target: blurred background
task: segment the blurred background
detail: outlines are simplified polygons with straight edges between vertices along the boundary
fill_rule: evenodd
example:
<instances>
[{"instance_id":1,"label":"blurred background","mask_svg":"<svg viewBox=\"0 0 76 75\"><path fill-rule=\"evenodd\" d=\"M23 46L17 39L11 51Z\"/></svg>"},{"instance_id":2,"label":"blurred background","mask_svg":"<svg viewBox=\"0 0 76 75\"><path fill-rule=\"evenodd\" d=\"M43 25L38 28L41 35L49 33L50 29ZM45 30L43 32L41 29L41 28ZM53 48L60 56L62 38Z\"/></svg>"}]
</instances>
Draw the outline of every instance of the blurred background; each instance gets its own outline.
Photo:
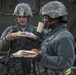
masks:
<instances>
[{"instance_id":1,"label":"blurred background","mask_svg":"<svg viewBox=\"0 0 76 75\"><path fill-rule=\"evenodd\" d=\"M53 0L0 0L0 36L2 33L6 28L7 27L11 25L16 25L15 18L14 16L13 18L13 14L12 16L15 7L18 3L22 3L23 2L27 3L31 6L33 13L33 18L30 18L30 23L33 25L37 26L38 22L41 20L41 16L39 15L40 7L41 7L46 3L50 1L55 1ZM68 23L68 28L73 35L76 36L76 24L75 26L76 22L76 13L75 15L76 11L76 0L57 0L63 2L66 7L67 7L69 15L68 18L69 16Z\"/></svg>"}]
</instances>

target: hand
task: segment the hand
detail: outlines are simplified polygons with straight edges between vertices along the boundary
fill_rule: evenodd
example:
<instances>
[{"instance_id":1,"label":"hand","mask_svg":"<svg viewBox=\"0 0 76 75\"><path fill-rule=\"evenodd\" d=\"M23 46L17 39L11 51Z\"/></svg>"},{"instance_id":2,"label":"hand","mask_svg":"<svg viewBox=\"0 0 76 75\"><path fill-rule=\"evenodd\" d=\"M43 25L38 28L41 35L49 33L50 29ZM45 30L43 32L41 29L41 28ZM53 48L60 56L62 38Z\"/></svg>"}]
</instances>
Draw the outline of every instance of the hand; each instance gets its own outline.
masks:
<instances>
[{"instance_id":1,"label":"hand","mask_svg":"<svg viewBox=\"0 0 76 75\"><path fill-rule=\"evenodd\" d=\"M16 33L12 33L12 28L8 33L5 38L5 40L10 41L10 40L14 40L19 37L17 35Z\"/></svg>"},{"instance_id":2,"label":"hand","mask_svg":"<svg viewBox=\"0 0 76 75\"><path fill-rule=\"evenodd\" d=\"M35 56L35 59L39 60L43 57L42 56L41 52L37 52L39 53Z\"/></svg>"}]
</instances>

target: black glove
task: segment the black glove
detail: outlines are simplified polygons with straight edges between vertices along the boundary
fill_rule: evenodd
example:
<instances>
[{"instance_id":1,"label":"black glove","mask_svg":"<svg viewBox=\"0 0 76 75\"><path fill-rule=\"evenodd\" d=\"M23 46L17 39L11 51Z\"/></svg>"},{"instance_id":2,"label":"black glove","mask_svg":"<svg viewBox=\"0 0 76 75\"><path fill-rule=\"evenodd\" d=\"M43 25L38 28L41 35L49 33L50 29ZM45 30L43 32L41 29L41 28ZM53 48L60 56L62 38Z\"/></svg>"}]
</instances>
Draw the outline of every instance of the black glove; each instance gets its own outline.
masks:
<instances>
[{"instance_id":1,"label":"black glove","mask_svg":"<svg viewBox=\"0 0 76 75\"><path fill-rule=\"evenodd\" d=\"M37 58L38 62L42 57L42 53L40 52L39 51L35 57L36 60Z\"/></svg>"}]
</instances>

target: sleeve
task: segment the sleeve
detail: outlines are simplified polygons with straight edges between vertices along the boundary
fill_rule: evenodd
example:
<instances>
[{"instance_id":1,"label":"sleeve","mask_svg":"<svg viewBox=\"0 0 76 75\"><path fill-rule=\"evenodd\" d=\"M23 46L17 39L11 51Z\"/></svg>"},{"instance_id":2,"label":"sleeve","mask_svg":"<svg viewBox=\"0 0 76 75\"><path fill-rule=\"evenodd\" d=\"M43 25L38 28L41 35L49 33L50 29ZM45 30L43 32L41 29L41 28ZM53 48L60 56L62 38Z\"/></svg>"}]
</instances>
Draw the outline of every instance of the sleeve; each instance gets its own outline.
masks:
<instances>
[{"instance_id":1,"label":"sleeve","mask_svg":"<svg viewBox=\"0 0 76 75\"><path fill-rule=\"evenodd\" d=\"M10 44L11 42L10 41L6 41L5 38L5 37L7 34L12 28L12 26L11 26L7 28L6 28L4 32L2 34L0 38L0 51L5 52L9 50Z\"/></svg>"},{"instance_id":2,"label":"sleeve","mask_svg":"<svg viewBox=\"0 0 76 75\"><path fill-rule=\"evenodd\" d=\"M37 36L36 41L33 42L33 44L34 44L36 48L40 48L39 47L44 39L45 35L44 31L45 31L44 29L41 33L37 32L37 27L34 27L34 32L33 33Z\"/></svg>"},{"instance_id":3,"label":"sleeve","mask_svg":"<svg viewBox=\"0 0 76 75\"><path fill-rule=\"evenodd\" d=\"M52 45L53 49L54 49L55 53L56 54L52 55L43 54L41 61L40 59L40 64L48 68L55 69L63 69L68 68L72 66L74 62L75 56L74 47L75 49L74 40L71 38L64 38L59 41L55 41ZM47 51L49 49L50 52L51 48L50 49L51 44L49 45ZM56 49L55 50L55 48L56 48Z\"/></svg>"}]
</instances>

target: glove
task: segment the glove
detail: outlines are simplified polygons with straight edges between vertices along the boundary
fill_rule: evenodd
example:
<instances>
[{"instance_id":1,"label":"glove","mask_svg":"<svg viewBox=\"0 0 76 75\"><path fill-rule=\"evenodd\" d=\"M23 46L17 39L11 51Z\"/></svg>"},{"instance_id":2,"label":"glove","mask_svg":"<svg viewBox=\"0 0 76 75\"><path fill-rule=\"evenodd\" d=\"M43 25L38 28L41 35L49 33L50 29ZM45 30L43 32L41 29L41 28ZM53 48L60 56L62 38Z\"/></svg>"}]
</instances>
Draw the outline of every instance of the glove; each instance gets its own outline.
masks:
<instances>
[{"instance_id":1,"label":"glove","mask_svg":"<svg viewBox=\"0 0 76 75\"><path fill-rule=\"evenodd\" d=\"M42 53L40 52L39 51L35 57L36 60L37 58L38 62L42 57Z\"/></svg>"}]
</instances>

